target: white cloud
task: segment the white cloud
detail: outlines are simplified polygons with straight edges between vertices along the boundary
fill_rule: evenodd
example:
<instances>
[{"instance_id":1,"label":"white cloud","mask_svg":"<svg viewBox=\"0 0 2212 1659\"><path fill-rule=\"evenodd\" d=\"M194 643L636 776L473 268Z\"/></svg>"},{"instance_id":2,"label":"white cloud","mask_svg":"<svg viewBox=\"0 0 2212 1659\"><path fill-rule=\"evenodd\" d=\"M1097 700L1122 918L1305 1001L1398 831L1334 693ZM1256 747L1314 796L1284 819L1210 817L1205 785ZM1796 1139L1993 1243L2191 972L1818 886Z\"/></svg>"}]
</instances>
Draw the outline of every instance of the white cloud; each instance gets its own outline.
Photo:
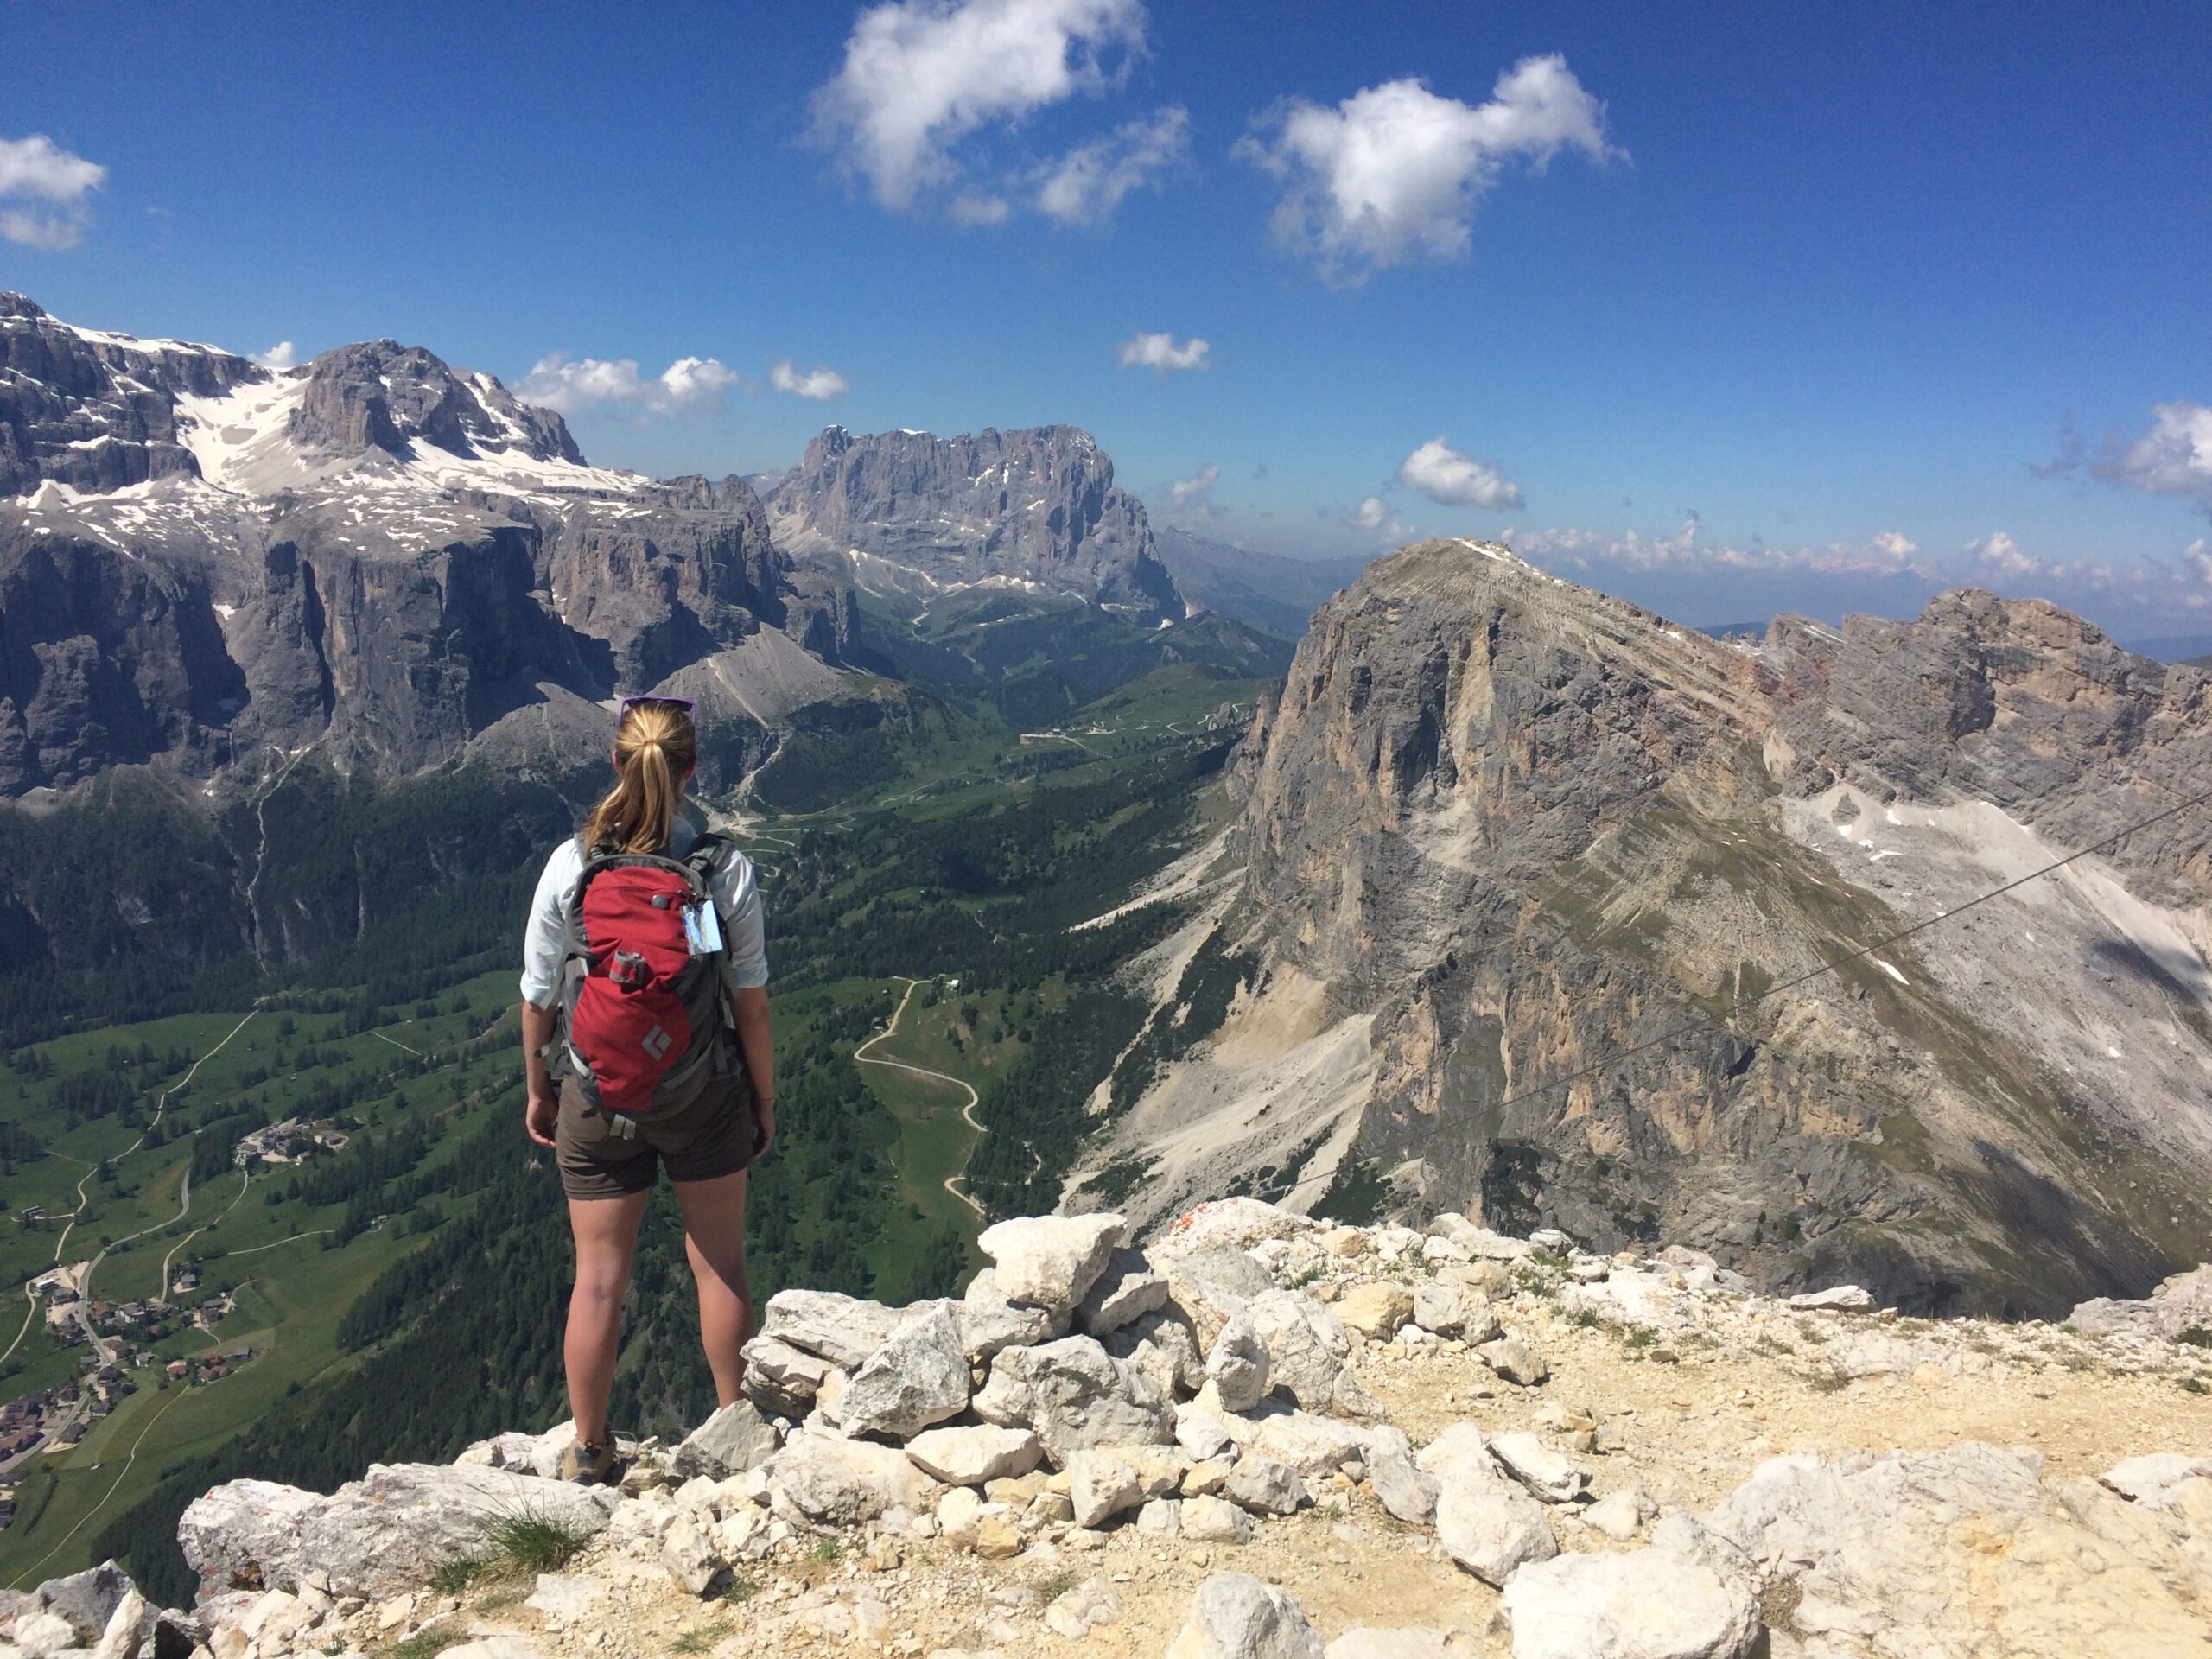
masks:
<instances>
[{"instance_id":1,"label":"white cloud","mask_svg":"<svg viewBox=\"0 0 2212 1659\"><path fill-rule=\"evenodd\" d=\"M1148 366L1162 378L1170 372L1204 369L1210 347L1206 340L1193 336L1177 346L1169 333L1147 334L1140 332L1126 341L1119 343L1116 349L1121 366Z\"/></svg>"},{"instance_id":2,"label":"white cloud","mask_svg":"<svg viewBox=\"0 0 2212 1659\"><path fill-rule=\"evenodd\" d=\"M1421 446L1401 465L1399 480L1440 504L1490 509L1518 508L1524 503L1520 486L1504 476L1498 463L1476 460L1450 448L1440 436Z\"/></svg>"},{"instance_id":3,"label":"white cloud","mask_svg":"<svg viewBox=\"0 0 2212 1659\"><path fill-rule=\"evenodd\" d=\"M688 356L677 359L658 377L642 377L636 359L572 359L558 352L543 358L515 387L518 397L566 414L603 404L626 404L656 414L696 411L720 405L729 389L741 384L741 378L715 359Z\"/></svg>"},{"instance_id":4,"label":"white cloud","mask_svg":"<svg viewBox=\"0 0 2212 1659\"><path fill-rule=\"evenodd\" d=\"M34 134L21 139L0 139L0 238L18 245L52 252L77 246L90 219L89 194L104 185L109 169L60 148L44 134Z\"/></svg>"},{"instance_id":5,"label":"white cloud","mask_svg":"<svg viewBox=\"0 0 2212 1659\"><path fill-rule=\"evenodd\" d=\"M2108 454L2093 465L2099 476L2144 492L2194 496L2212 509L2212 405L2181 400L2154 405L2151 429L2122 450Z\"/></svg>"},{"instance_id":6,"label":"white cloud","mask_svg":"<svg viewBox=\"0 0 2212 1659\"><path fill-rule=\"evenodd\" d=\"M1201 466L1191 478L1171 481L1169 488L1171 518L1204 519L1213 518L1217 511L1212 498L1212 491L1219 475L1218 466L1210 463Z\"/></svg>"},{"instance_id":7,"label":"white cloud","mask_svg":"<svg viewBox=\"0 0 2212 1659\"><path fill-rule=\"evenodd\" d=\"M826 367L817 367L804 373L796 371L788 359L772 365L769 380L776 391L805 397L825 401L836 398L849 390L849 384L844 377Z\"/></svg>"},{"instance_id":8,"label":"white cloud","mask_svg":"<svg viewBox=\"0 0 2212 1659\"><path fill-rule=\"evenodd\" d=\"M1451 260L1465 256L1476 207L1512 156L1526 157L1539 171L1560 149L1573 147L1599 160L1618 154L1606 144L1604 106L1584 89L1560 55L1526 58L1498 79L1491 100L1477 107L1432 92L1420 79L1402 79L1364 89L1331 109L1294 99L1262 119L1236 151L1286 181L1286 192L1272 219L1274 232L1281 245L1313 258L1327 281L1357 283L1375 270L1418 259Z\"/></svg>"},{"instance_id":9,"label":"white cloud","mask_svg":"<svg viewBox=\"0 0 2212 1659\"><path fill-rule=\"evenodd\" d=\"M1039 172L1035 206L1051 217L1069 224L1093 224L1109 217L1128 193L1148 184L1156 186L1161 175L1186 160L1188 115L1179 105L1160 109L1149 119L1126 123L1109 135L1078 146Z\"/></svg>"},{"instance_id":10,"label":"white cloud","mask_svg":"<svg viewBox=\"0 0 2212 1659\"><path fill-rule=\"evenodd\" d=\"M995 123L1009 123L1077 94L1099 92L1113 83L1131 54L1143 51L1146 16L1141 0L890 0L861 11L847 41L841 72L812 97L812 140L835 150L882 207L908 210L930 192L957 184L963 169L957 150L961 140Z\"/></svg>"},{"instance_id":11,"label":"white cloud","mask_svg":"<svg viewBox=\"0 0 2212 1659\"><path fill-rule=\"evenodd\" d=\"M1346 518L1353 527L1370 532L1384 540L1403 540L1413 533L1409 526L1395 518L1390 506L1380 496L1370 496L1363 499Z\"/></svg>"},{"instance_id":12,"label":"white cloud","mask_svg":"<svg viewBox=\"0 0 2212 1659\"><path fill-rule=\"evenodd\" d=\"M2022 551L2010 534L1999 531L1969 545L1967 550L1982 564L2007 575L2028 575L2038 571L2042 567Z\"/></svg>"},{"instance_id":13,"label":"white cloud","mask_svg":"<svg viewBox=\"0 0 2212 1659\"><path fill-rule=\"evenodd\" d=\"M289 370L298 362L294 341L286 339L264 352L250 354L250 360L265 368L276 371Z\"/></svg>"},{"instance_id":14,"label":"white cloud","mask_svg":"<svg viewBox=\"0 0 2212 1659\"><path fill-rule=\"evenodd\" d=\"M2117 611L2139 616L2212 615L2212 543L2196 539L2172 562L2154 558L2121 566L2093 560L2050 560L2031 554L2003 531L1968 543L1952 559L1931 559L1897 531L1878 532L1865 542L1798 547L1738 546L1708 540L1694 512L1672 535L1646 536L1631 530L1615 537L1582 530L1506 531L1500 538L1532 563L1602 582L1608 569L1720 578L1742 574L1776 576L1813 575L1917 582L1929 590L1969 586L2046 598L2075 610Z\"/></svg>"},{"instance_id":15,"label":"white cloud","mask_svg":"<svg viewBox=\"0 0 2212 1659\"><path fill-rule=\"evenodd\" d=\"M953 199L947 206L948 216L957 223L969 226L988 226L1003 223L1011 213L1010 204L1002 197L986 194L966 193Z\"/></svg>"}]
</instances>

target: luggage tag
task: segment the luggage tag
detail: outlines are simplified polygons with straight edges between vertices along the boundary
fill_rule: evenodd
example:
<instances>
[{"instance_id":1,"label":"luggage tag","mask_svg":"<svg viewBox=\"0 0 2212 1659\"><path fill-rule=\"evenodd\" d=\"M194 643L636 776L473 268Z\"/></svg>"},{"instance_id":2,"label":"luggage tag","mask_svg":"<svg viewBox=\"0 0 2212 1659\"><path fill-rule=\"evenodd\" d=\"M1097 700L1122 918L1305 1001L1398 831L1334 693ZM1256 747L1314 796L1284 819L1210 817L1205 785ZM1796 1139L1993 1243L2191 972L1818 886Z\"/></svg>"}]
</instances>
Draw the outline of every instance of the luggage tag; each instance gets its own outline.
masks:
<instances>
[{"instance_id":1,"label":"luggage tag","mask_svg":"<svg viewBox=\"0 0 2212 1659\"><path fill-rule=\"evenodd\" d=\"M710 900L686 906L683 912L683 927L690 955L695 957L715 955L723 949L723 939L715 907Z\"/></svg>"}]
</instances>

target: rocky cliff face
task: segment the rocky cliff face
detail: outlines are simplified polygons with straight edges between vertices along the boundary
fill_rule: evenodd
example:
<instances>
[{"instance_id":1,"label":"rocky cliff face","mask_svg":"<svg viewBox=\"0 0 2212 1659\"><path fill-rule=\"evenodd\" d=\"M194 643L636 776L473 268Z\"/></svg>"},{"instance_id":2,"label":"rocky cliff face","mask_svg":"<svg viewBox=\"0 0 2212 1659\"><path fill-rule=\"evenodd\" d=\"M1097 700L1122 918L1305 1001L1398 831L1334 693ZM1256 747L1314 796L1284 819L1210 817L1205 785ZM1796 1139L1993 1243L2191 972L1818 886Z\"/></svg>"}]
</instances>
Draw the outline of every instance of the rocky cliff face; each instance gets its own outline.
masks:
<instances>
[{"instance_id":1,"label":"rocky cliff face","mask_svg":"<svg viewBox=\"0 0 2212 1659\"><path fill-rule=\"evenodd\" d=\"M1784 617L1756 647L1728 645L1547 575L1487 544L1433 542L1402 550L1324 608L1243 752L1246 813L1224 849L1245 871L1185 932L1157 982L1175 1053L1090 1167L1144 1167L1198 1184L1233 1176L1297 1186L1295 1199L1461 1205L1503 1223L1553 1222L1611 1247L1662 1235L1729 1251L1771 1283L1847 1274L1919 1305L2045 1309L2104 1291L2137 1292L2181 1265L2212 1224L2212 817L2180 813L2053 877L1865 957L1849 953L2212 787L2212 693L2202 673L2133 657L2048 604L1954 593L1910 624L1855 618L1841 632ZM1208 976L1220 982L1210 1033L1186 1028ZM1753 999L1827 963L1838 969Z\"/></svg>"},{"instance_id":2,"label":"rocky cliff face","mask_svg":"<svg viewBox=\"0 0 2212 1659\"><path fill-rule=\"evenodd\" d=\"M18 295L0 298L0 793L73 785L111 765L162 761L199 777L239 760L313 747L342 768L400 775L453 758L505 722L534 722L712 664L701 687L715 713L762 725L780 718L794 686L818 696L829 676L796 671L784 656L839 663L854 634L851 593L817 572L798 572L773 545L760 501L737 479L660 480L587 467L558 415L521 404L496 379L386 340L342 347L281 374L201 346L135 340L60 323ZM766 632L790 648L753 645Z\"/></svg>"},{"instance_id":3,"label":"rocky cliff face","mask_svg":"<svg viewBox=\"0 0 2212 1659\"><path fill-rule=\"evenodd\" d=\"M1112 462L1081 429L1056 426L944 439L911 430L859 436L835 426L810 442L800 466L771 486L765 499L776 541L796 556L845 573L863 588L922 597L945 589L992 584L1043 596L1071 595L1148 620L1182 617L1185 605L1158 558L1142 504L1115 484Z\"/></svg>"}]
</instances>

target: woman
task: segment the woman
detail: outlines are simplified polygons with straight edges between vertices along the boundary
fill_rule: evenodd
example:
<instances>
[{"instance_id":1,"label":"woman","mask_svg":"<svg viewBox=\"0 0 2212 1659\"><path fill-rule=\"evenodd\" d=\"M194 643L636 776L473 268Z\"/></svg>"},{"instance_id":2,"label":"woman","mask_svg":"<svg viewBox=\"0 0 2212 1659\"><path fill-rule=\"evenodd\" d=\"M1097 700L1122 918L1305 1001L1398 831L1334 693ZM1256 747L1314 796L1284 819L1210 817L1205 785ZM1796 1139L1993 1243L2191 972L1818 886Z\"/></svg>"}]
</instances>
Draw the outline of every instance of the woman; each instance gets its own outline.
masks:
<instances>
[{"instance_id":1,"label":"woman","mask_svg":"<svg viewBox=\"0 0 2212 1659\"><path fill-rule=\"evenodd\" d=\"M521 1015L527 1075L526 1129L531 1140L554 1151L568 1203L577 1259L563 1351L576 1441L562 1458L563 1478L593 1484L611 1476L615 1461L607 1417L624 1300L640 1224L663 1162L676 1190L698 1296L701 1333L721 1404L737 1400L753 1318L742 1243L747 1168L773 1138L775 1092L762 912L752 865L733 847L715 860L709 885L724 945L718 964L744 1064L704 1079L694 1096L627 1120L588 1104L573 1076L556 1086L548 1057L555 1044L564 950L564 911L588 855L638 852L682 860L699 834L681 813L697 754L691 703L680 698L630 697L620 703L613 758L618 780L575 836L550 855L534 893L525 938Z\"/></svg>"}]
</instances>

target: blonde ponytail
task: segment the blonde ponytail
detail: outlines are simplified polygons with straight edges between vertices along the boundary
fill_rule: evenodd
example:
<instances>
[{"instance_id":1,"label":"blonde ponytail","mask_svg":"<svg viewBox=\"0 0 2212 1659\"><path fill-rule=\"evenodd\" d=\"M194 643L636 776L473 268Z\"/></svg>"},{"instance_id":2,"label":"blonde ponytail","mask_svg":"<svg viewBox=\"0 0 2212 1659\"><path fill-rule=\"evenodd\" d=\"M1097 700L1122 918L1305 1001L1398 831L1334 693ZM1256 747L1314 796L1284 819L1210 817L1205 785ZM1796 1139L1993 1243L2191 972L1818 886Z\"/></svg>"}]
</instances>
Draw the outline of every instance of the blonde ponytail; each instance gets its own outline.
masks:
<instances>
[{"instance_id":1,"label":"blonde ponytail","mask_svg":"<svg viewBox=\"0 0 2212 1659\"><path fill-rule=\"evenodd\" d=\"M582 836L587 852L607 849L623 853L658 853L665 848L696 755L696 732L689 713L675 703L647 701L628 704L618 726L613 753L619 781L587 818Z\"/></svg>"}]
</instances>

